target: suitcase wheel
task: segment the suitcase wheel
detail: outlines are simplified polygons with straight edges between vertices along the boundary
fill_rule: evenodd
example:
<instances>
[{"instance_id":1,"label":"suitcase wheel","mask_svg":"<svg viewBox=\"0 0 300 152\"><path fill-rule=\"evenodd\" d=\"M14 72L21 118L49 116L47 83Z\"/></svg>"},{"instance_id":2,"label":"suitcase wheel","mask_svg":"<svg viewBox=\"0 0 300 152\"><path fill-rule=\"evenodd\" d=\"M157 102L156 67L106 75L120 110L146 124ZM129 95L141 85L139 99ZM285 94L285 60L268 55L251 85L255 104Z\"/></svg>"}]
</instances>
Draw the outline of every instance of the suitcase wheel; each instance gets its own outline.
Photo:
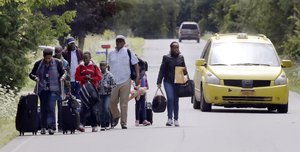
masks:
<instances>
[{"instance_id":1,"label":"suitcase wheel","mask_svg":"<svg viewBox=\"0 0 300 152\"><path fill-rule=\"evenodd\" d=\"M24 136L24 132L20 131L19 130L19 135L22 136Z\"/></svg>"},{"instance_id":2,"label":"suitcase wheel","mask_svg":"<svg viewBox=\"0 0 300 152\"><path fill-rule=\"evenodd\" d=\"M67 130L66 132L64 129L63 134L67 134Z\"/></svg>"}]
</instances>

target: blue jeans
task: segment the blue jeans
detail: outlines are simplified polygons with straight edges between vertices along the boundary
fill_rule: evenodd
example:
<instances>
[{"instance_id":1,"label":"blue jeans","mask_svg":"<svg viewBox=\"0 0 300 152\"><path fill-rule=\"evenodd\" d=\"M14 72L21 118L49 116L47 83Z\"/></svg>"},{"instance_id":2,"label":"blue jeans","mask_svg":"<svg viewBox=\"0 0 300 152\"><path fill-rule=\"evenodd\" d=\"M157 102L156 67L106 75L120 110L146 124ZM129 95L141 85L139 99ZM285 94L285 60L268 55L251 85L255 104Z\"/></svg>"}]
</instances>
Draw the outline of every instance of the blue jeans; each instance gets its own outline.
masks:
<instances>
[{"instance_id":1,"label":"blue jeans","mask_svg":"<svg viewBox=\"0 0 300 152\"><path fill-rule=\"evenodd\" d=\"M71 94L73 95L78 99L80 99L79 93L80 89L80 84L77 82L71 82Z\"/></svg>"},{"instance_id":2,"label":"blue jeans","mask_svg":"<svg viewBox=\"0 0 300 152\"><path fill-rule=\"evenodd\" d=\"M146 120L146 106L145 108L146 95L142 95L139 100L136 100L135 109L135 116L136 120L144 120L142 121Z\"/></svg>"},{"instance_id":3,"label":"blue jeans","mask_svg":"<svg viewBox=\"0 0 300 152\"><path fill-rule=\"evenodd\" d=\"M174 114L174 120L178 120L179 104L179 99L175 91L175 85L172 83L171 83L164 81L164 87L166 92L167 98L167 105L168 119L173 119L173 112Z\"/></svg>"},{"instance_id":4,"label":"blue jeans","mask_svg":"<svg viewBox=\"0 0 300 152\"><path fill-rule=\"evenodd\" d=\"M105 127L109 127L110 122L111 124L112 117L111 119L110 105L111 99L111 95L100 95L101 104L101 108L99 108L103 110L102 111L100 116L101 126L103 128Z\"/></svg>"},{"instance_id":5,"label":"blue jeans","mask_svg":"<svg viewBox=\"0 0 300 152\"><path fill-rule=\"evenodd\" d=\"M56 101L60 98L58 94L59 93L48 91L44 91L43 89L39 95L40 99L41 113L41 128L54 129L55 131L56 127L56 120L55 109Z\"/></svg>"}]
</instances>

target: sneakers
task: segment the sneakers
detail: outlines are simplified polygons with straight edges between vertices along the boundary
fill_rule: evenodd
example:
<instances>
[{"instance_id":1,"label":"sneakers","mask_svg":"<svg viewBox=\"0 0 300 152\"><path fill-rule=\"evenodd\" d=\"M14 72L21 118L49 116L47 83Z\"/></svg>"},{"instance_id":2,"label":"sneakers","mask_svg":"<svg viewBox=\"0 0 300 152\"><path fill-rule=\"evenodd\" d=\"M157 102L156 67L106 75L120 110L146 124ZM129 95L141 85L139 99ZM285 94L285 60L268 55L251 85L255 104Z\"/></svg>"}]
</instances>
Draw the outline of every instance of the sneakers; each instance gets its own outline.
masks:
<instances>
[{"instance_id":1,"label":"sneakers","mask_svg":"<svg viewBox=\"0 0 300 152\"><path fill-rule=\"evenodd\" d=\"M144 127L145 126L151 125L151 123L149 121L145 120L143 122Z\"/></svg>"},{"instance_id":2,"label":"sneakers","mask_svg":"<svg viewBox=\"0 0 300 152\"><path fill-rule=\"evenodd\" d=\"M105 131L107 129L105 127L101 127L100 131Z\"/></svg>"},{"instance_id":3,"label":"sneakers","mask_svg":"<svg viewBox=\"0 0 300 152\"><path fill-rule=\"evenodd\" d=\"M97 127L92 127L92 132L98 132L98 131Z\"/></svg>"},{"instance_id":4,"label":"sneakers","mask_svg":"<svg viewBox=\"0 0 300 152\"><path fill-rule=\"evenodd\" d=\"M139 120L136 120L135 122L135 126L139 126Z\"/></svg>"},{"instance_id":5,"label":"sneakers","mask_svg":"<svg viewBox=\"0 0 300 152\"><path fill-rule=\"evenodd\" d=\"M167 120L166 126L172 126L173 124L173 123L172 119L168 119L168 122Z\"/></svg>"},{"instance_id":6,"label":"sneakers","mask_svg":"<svg viewBox=\"0 0 300 152\"><path fill-rule=\"evenodd\" d=\"M127 125L125 124L121 124L121 128L123 129L127 129Z\"/></svg>"},{"instance_id":7,"label":"sneakers","mask_svg":"<svg viewBox=\"0 0 300 152\"><path fill-rule=\"evenodd\" d=\"M80 132L85 132L85 129L83 125L80 125L78 129Z\"/></svg>"},{"instance_id":8,"label":"sneakers","mask_svg":"<svg viewBox=\"0 0 300 152\"><path fill-rule=\"evenodd\" d=\"M174 120L174 123L175 127L179 127L180 126L178 120Z\"/></svg>"},{"instance_id":9,"label":"sneakers","mask_svg":"<svg viewBox=\"0 0 300 152\"><path fill-rule=\"evenodd\" d=\"M45 128L41 128L41 133L42 135L46 134L46 129Z\"/></svg>"}]
</instances>

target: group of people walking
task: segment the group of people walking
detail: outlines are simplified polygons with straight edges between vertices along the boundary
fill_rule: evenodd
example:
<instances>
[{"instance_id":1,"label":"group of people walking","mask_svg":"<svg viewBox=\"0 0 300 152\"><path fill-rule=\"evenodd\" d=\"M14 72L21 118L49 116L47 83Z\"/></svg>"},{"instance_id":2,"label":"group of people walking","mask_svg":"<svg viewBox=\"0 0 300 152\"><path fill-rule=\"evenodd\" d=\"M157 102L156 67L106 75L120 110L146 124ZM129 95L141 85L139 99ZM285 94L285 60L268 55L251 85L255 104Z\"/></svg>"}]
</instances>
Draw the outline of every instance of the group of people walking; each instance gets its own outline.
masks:
<instances>
[{"instance_id":1,"label":"group of people walking","mask_svg":"<svg viewBox=\"0 0 300 152\"><path fill-rule=\"evenodd\" d=\"M116 48L107 55L107 62L102 60L98 66L94 63L90 52L83 52L76 46L74 38L70 37L66 39L66 48L59 47L55 47L55 56L52 49L43 49L43 59L36 62L29 76L31 79L37 82L35 92L39 95L41 111L41 134L45 134L48 129L48 134L54 134L56 127L56 115L55 111L56 101L60 106L62 98L61 91L68 96L72 95L81 100L82 98L80 91L86 83L91 83L95 88L99 96L91 107L81 104L80 111L80 123L78 131L85 132L86 118L87 114L90 114L90 124L92 127L92 132L97 132L98 116L95 109L101 109L100 120L101 132L116 127L120 123L122 129L127 129L128 104L129 96L132 88L138 92L142 88L148 89L147 75L144 68L139 68L139 60L137 56L125 46L126 42L126 38L122 34L116 37ZM167 95L167 105L168 115L167 126L172 126L174 121L174 126L179 126L178 118L179 106L174 84L175 66L185 66L184 58L179 51L179 44L173 41L170 45L170 53L164 56L162 61L157 80L157 87L161 87L162 82ZM146 94L141 94L135 96L136 104L136 120L135 125L138 126L140 118L143 119L142 124L146 126L151 124L146 118L145 106ZM62 121L60 107L58 105L58 129L61 129ZM131 76L132 71L135 71L136 76L132 81ZM60 87L63 82L64 88Z\"/></svg>"}]
</instances>

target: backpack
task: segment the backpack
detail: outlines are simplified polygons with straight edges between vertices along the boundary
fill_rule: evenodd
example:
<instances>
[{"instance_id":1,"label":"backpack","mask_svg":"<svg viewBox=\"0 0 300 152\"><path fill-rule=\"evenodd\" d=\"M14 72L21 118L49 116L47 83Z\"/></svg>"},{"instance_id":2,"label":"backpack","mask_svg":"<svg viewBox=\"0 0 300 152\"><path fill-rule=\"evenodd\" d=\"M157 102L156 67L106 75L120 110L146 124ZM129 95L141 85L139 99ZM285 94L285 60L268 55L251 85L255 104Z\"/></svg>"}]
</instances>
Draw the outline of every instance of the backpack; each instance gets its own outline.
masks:
<instances>
[{"instance_id":1,"label":"backpack","mask_svg":"<svg viewBox=\"0 0 300 152\"><path fill-rule=\"evenodd\" d=\"M148 71L148 65L147 61L142 60L141 58L137 57L138 59L138 64L140 68L140 77L142 77L142 75L146 72L144 71ZM127 51L129 58L130 68L131 74L130 76L131 80L135 80L136 76L135 68L134 67L131 63L131 54L129 49L127 49Z\"/></svg>"}]
</instances>

